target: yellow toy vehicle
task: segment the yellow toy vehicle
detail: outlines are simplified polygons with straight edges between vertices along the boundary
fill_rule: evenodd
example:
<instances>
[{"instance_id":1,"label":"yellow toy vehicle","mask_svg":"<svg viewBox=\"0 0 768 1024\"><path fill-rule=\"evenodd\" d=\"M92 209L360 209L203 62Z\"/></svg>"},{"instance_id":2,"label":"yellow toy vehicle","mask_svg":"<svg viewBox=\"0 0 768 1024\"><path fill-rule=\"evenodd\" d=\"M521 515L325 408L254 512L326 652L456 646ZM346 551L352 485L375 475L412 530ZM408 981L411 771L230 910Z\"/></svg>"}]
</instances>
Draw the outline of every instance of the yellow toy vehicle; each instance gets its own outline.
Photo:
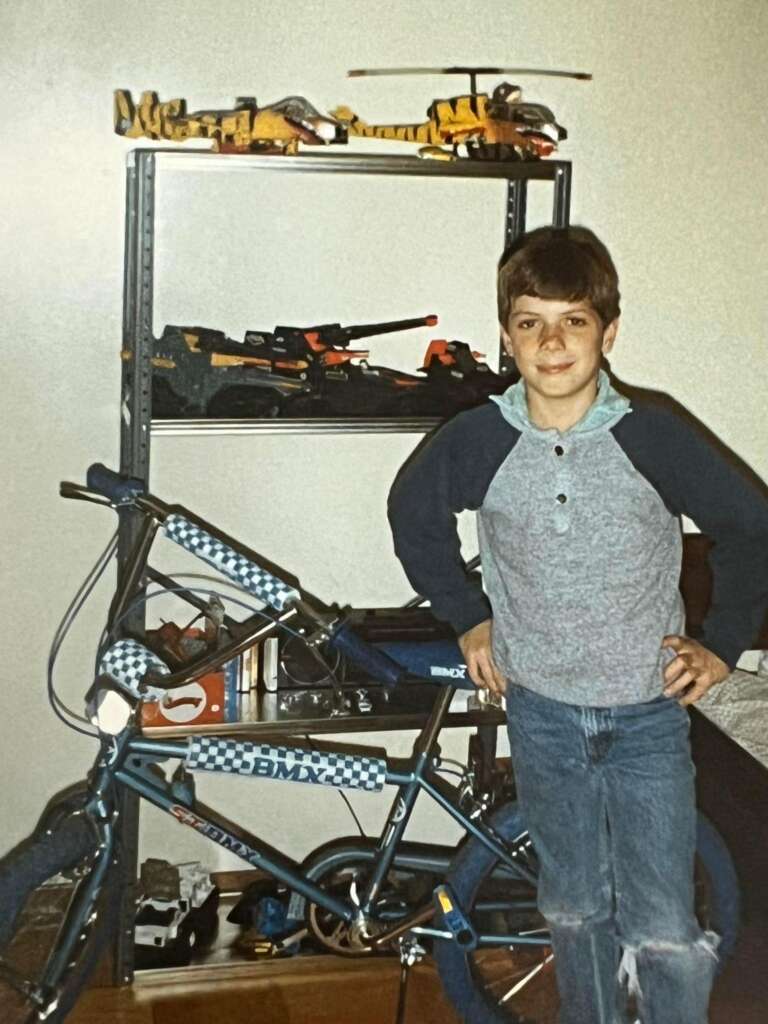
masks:
<instances>
[{"instance_id":1,"label":"yellow toy vehicle","mask_svg":"<svg viewBox=\"0 0 768 1024\"><path fill-rule=\"evenodd\" d=\"M253 97L240 97L232 109L204 110L187 113L184 98L160 102L157 93L150 91L143 92L138 103L134 103L130 91L119 89L114 92L114 131L126 137L183 142L193 138L211 139L215 150L223 152L259 152L293 154L297 152L299 144L322 145L347 142L347 130L338 120L321 114L302 96L291 96L260 108Z\"/></svg>"},{"instance_id":2,"label":"yellow toy vehicle","mask_svg":"<svg viewBox=\"0 0 768 1024\"><path fill-rule=\"evenodd\" d=\"M513 68L454 67L450 68L408 68L355 70L348 73L350 77L391 74L470 74L470 92L453 98L434 100L428 108L425 122L370 125L361 120L349 107L343 106L333 111L333 116L346 125L350 136L378 138L418 143L422 147L418 155L438 159L452 159L458 155L461 145L469 158L516 160L536 160L556 152L558 143L568 137L566 130L557 123L551 110L542 104L522 102L520 88L507 82L500 83L491 94L476 91L477 74L502 73L532 74L588 79L592 76L586 73Z\"/></svg>"}]
</instances>

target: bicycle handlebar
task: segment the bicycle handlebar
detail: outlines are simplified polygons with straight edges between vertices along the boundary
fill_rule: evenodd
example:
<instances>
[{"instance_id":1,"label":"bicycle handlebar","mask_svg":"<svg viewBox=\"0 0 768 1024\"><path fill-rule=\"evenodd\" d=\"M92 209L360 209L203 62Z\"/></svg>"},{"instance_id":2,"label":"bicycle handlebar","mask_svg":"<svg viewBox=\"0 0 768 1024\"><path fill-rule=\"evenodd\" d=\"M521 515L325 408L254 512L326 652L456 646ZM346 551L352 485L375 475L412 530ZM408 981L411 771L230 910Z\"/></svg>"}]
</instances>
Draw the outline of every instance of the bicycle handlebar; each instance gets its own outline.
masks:
<instances>
[{"instance_id":1,"label":"bicycle handlebar","mask_svg":"<svg viewBox=\"0 0 768 1024\"><path fill-rule=\"evenodd\" d=\"M183 509L166 505L149 494L143 480L123 476L100 463L94 463L87 470L87 488L71 484L61 484L63 496L95 499L94 495L105 498L112 505L134 505L142 511L157 516L163 523L163 531L167 537L239 584L242 588L281 613L293 607L300 613L309 613L309 618L329 631L329 643L344 654L359 667L388 687L395 686L409 676L408 670L388 655L354 633L341 616L332 626L330 616L313 614L314 603L308 601L301 589L286 582L262 566L248 549L234 547L212 527L187 517ZM163 688L164 682L158 679L158 685Z\"/></svg>"},{"instance_id":2,"label":"bicycle handlebar","mask_svg":"<svg viewBox=\"0 0 768 1024\"><path fill-rule=\"evenodd\" d=\"M88 489L96 492L109 499L118 503L128 502L146 493L146 485L141 479L124 477L100 463L94 463L87 469L86 480Z\"/></svg>"}]
</instances>

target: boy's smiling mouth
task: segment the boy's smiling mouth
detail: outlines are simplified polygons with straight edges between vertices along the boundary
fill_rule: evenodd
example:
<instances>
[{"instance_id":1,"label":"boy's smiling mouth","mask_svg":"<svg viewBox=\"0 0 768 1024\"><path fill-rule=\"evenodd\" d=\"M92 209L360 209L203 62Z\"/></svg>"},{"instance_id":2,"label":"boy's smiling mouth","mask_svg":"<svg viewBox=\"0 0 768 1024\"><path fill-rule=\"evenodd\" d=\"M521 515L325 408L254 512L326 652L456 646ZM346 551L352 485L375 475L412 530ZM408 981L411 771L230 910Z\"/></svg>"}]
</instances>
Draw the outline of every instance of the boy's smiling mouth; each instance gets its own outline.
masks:
<instances>
[{"instance_id":1,"label":"boy's smiling mouth","mask_svg":"<svg viewBox=\"0 0 768 1024\"><path fill-rule=\"evenodd\" d=\"M548 364L540 364L537 366L537 370L542 373L553 375L564 372L571 368L574 364L574 362L564 362L566 363Z\"/></svg>"}]
</instances>

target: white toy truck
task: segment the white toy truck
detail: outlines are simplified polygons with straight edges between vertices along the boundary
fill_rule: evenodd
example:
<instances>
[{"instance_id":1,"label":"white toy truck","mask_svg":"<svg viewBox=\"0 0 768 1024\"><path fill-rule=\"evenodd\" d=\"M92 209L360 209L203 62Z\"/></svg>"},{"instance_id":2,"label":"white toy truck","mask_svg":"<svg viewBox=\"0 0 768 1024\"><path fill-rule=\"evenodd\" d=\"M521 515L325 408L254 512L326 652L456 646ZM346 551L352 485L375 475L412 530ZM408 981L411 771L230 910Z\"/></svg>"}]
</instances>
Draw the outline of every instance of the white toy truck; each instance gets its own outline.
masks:
<instances>
[{"instance_id":1,"label":"white toy truck","mask_svg":"<svg viewBox=\"0 0 768 1024\"><path fill-rule=\"evenodd\" d=\"M175 865L161 859L151 858L142 863L139 882L139 898L135 920L135 941L134 958L136 967L182 966L189 963L194 949L209 945L217 932L219 891L199 861Z\"/></svg>"}]
</instances>

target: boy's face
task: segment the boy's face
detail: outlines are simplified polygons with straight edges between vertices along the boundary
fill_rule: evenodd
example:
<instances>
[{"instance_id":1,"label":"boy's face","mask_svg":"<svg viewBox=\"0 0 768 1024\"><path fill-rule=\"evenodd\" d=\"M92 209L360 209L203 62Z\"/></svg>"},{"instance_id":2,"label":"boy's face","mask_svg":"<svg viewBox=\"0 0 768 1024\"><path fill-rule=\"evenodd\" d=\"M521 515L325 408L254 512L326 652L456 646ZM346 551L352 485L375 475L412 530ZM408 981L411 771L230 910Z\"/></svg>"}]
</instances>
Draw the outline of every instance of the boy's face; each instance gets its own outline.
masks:
<instances>
[{"instance_id":1,"label":"boy's face","mask_svg":"<svg viewBox=\"0 0 768 1024\"><path fill-rule=\"evenodd\" d=\"M560 405L570 399L576 403L594 399L602 355L611 351L618 327L618 318L604 328L598 315L588 300L573 300L543 299L531 296L519 296L514 302L506 329L502 326L502 335L506 351L513 358L526 384L529 402Z\"/></svg>"}]
</instances>

